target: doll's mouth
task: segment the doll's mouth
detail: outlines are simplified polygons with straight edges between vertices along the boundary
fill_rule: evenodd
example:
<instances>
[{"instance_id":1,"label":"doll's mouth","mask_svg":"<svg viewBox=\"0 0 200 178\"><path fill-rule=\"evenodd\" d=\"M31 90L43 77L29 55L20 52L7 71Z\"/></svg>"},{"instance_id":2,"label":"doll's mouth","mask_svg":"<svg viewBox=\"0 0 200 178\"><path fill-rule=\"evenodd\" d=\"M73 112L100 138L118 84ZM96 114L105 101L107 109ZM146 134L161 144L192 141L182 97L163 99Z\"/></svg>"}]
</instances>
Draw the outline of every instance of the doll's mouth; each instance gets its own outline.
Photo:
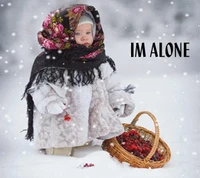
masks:
<instances>
[{"instance_id":1,"label":"doll's mouth","mask_svg":"<svg viewBox=\"0 0 200 178\"><path fill-rule=\"evenodd\" d=\"M84 43L83 45L87 47L91 46L90 45L89 43Z\"/></svg>"}]
</instances>

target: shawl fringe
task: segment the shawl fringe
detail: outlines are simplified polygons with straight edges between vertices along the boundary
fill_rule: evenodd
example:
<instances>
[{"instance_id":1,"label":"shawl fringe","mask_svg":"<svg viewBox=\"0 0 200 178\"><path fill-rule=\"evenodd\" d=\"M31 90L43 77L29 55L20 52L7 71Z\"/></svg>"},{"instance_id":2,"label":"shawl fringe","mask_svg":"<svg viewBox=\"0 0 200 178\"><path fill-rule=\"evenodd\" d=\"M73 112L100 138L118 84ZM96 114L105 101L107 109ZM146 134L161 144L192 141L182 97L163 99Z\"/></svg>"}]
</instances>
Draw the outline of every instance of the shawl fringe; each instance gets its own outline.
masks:
<instances>
[{"instance_id":1,"label":"shawl fringe","mask_svg":"<svg viewBox=\"0 0 200 178\"><path fill-rule=\"evenodd\" d=\"M29 83L26 86L22 99L26 96L27 104L28 127L27 132L25 138L28 140L32 141L34 138L33 117L34 107L34 103L32 97L29 92L34 80L36 80L36 85L39 85L41 81L42 82L46 81L50 83L62 85L64 85L64 73L66 69L65 69L53 67L51 68L47 68L43 70L42 70L36 75L31 76ZM96 69L98 73L98 78L102 79L101 71L98 66L91 69L79 70L72 69L68 69L68 79L69 83L73 86L78 85L78 86L82 85L86 85L93 84L95 77L94 69ZM113 60L110 57L106 56L107 61L115 73L116 69L115 64Z\"/></svg>"}]
</instances>

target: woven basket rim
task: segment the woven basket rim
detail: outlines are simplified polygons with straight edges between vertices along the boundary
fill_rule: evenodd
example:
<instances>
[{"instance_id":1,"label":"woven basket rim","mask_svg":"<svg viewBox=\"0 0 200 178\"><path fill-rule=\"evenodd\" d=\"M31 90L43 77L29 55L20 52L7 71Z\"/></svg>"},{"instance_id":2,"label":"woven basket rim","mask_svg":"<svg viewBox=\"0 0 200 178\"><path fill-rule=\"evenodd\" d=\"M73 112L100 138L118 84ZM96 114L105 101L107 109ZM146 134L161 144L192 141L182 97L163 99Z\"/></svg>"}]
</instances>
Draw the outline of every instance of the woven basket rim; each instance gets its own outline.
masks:
<instances>
[{"instance_id":1,"label":"woven basket rim","mask_svg":"<svg viewBox=\"0 0 200 178\"><path fill-rule=\"evenodd\" d=\"M165 152L163 154L163 159L157 161L151 160L151 157L147 159L147 157L151 154L149 153L146 158L141 158L136 156L125 149L121 146L116 137L111 138L103 141L102 146L103 149L109 151L110 155L116 158L121 162L128 162L131 166L141 168L147 168L151 167L152 168L156 168L163 167L165 163L166 163L170 160L171 156L171 152L169 147L165 142L165 141L160 138L159 134L159 130L157 122L154 115L151 113L147 111L143 111L137 114L137 115L131 123L132 124L123 123L124 129L133 130L133 129L137 130L141 130L147 134L150 134L153 138L153 143L155 149L155 145L156 135L157 133L157 139L156 148L154 152L152 150L149 152L155 153L159 146L162 146ZM155 133L152 131L144 127L135 125L138 119L142 114L148 114L150 117L154 117L152 120L154 121L155 129L157 129L157 132ZM113 144L113 145L110 144L114 143ZM153 145L152 148L153 150Z\"/></svg>"},{"instance_id":2,"label":"woven basket rim","mask_svg":"<svg viewBox=\"0 0 200 178\"><path fill-rule=\"evenodd\" d=\"M145 161L145 158L141 158L136 156L125 149L121 146L116 137L114 137L110 139L115 141L114 145L115 145L121 149L123 149L123 151L125 151L130 157L134 157L136 159L143 161ZM147 129L141 126L135 126L133 127L137 129L138 128L144 131L148 130L146 131L150 132L150 134L155 135L155 133L150 130ZM163 141L160 137L159 139L159 143L160 143L166 147L167 145L164 141L164 139ZM159 163L157 162L162 162L163 160L158 161L154 161L149 159L148 162L154 162Z\"/></svg>"}]
</instances>

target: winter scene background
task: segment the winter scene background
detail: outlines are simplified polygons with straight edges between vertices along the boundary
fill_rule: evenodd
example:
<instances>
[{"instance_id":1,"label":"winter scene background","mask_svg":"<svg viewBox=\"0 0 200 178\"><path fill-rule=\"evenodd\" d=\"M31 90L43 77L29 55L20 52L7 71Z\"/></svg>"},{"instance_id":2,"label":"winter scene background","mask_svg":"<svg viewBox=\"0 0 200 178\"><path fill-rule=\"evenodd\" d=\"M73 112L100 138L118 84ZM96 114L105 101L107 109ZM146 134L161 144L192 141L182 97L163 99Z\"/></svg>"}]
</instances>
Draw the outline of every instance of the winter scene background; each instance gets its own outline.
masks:
<instances>
[{"instance_id":1,"label":"winter scene background","mask_svg":"<svg viewBox=\"0 0 200 178\"><path fill-rule=\"evenodd\" d=\"M99 1L85 0L61 0L57 1L49 0L31 0L27 1L19 0L0 0L0 100L0 178L55 178L59 177L106 178L110 177L121 178L135 177L140 178L195 178L200 177L200 122L199 118L200 114L200 47L199 43L200 33L200 0L103 0ZM122 123L130 123L137 113L144 110L150 111L156 116L160 129L160 137L169 145L172 155L171 160L163 168L153 169L132 168L127 164L122 164L101 149L100 143L94 141L93 146L76 149L74 157L55 156L45 155L34 149L34 142L25 141L25 132L21 131L27 128L26 101L21 99L25 86L28 81L32 64L35 58L41 51L36 34L41 28L42 22L49 12L65 4L84 3L93 5L99 10L102 24L105 34L106 53L116 62L118 72L120 73L122 86L126 86L131 83L136 86L135 93L133 97L136 107L132 115L121 119ZM177 42L189 42L189 57L145 57L131 57L131 42L144 42L148 47L154 42L158 43ZM151 119L143 115L137 124L152 130L154 129ZM93 163L94 167L82 168L84 163Z\"/></svg>"}]
</instances>

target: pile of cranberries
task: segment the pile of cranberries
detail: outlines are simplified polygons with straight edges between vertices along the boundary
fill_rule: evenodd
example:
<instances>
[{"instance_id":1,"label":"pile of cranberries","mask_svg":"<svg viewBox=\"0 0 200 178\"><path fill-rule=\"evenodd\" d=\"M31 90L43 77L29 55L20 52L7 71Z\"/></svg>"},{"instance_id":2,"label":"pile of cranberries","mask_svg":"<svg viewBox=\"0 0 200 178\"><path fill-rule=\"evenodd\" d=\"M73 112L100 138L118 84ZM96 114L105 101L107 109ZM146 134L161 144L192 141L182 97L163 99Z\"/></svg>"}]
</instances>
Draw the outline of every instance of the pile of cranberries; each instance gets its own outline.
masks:
<instances>
[{"instance_id":1,"label":"pile of cranberries","mask_svg":"<svg viewBox=\"0 0 200 178\"><path fill-rule=\"evenodd\" d=\"M125 132L117 137L116 138L120 145L126 150L132 154L140 158L144 159L150 152L152 148L151 142L148 140L144 140L136 130L131 130L126 132ZM163 159L164 158L163 155L158 152L158 150L156 150L154 154L151 158L151 160L155 161L159 161Z\"/></svg>"}]
</instances>

